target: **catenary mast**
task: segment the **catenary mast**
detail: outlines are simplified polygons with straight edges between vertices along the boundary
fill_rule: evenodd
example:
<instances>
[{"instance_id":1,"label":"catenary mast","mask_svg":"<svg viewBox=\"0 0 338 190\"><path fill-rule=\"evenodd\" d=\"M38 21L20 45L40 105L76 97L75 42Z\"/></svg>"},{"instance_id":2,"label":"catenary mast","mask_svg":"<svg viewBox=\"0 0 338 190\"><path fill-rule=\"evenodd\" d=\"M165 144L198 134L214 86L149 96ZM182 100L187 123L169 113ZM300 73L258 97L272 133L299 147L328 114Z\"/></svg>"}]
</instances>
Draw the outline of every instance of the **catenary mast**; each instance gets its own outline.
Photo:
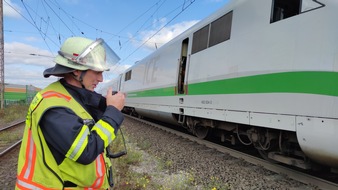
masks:
<instances>
[{"instance_id":1,"label":"catenary mast","mask_svg":"<svg viewBox=\"0 0 338 190\"><path fill-rule=\"evenodd\" d=\"M0 45L1 43L0 48L0 92L1 110L4 109L4 90L5 86L4 79L4 42L3 25L3 2L4 1L0 0Z\"/></svg>"}]
</instances>

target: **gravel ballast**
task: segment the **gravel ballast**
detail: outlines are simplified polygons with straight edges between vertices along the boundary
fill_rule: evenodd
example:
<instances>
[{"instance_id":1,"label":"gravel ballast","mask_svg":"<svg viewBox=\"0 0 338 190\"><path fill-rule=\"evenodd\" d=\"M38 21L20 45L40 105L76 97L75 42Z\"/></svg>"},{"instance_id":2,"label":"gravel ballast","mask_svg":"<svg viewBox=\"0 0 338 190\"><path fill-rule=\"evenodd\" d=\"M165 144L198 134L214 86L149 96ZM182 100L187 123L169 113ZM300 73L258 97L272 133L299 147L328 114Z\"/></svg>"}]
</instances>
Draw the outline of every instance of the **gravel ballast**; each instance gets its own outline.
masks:
<instances>
[{"instance_id":1,"label":"gravel ballast","mask_svg":"<svg viewBox=\"0 0 338 190\"><path fill-rule=\"evenodd\" d=\"M195 185L190 187L192 189L200 189L204 187L209 187L218 186L215 189L244 189L289 189L293 190L316 189L316 188L293 180L255 165L248 163L243 160L235 158L208 148L178 137L140 122L134 120L130 118L126 118L124 122L123 127L132 142L138 144L147 144L146 154L150 155L154 158L160 158L161 162L168 163L164 172L168 175L176 175L184 173L186 176L193 175ZM148 169L144 168L142 172Z\"/></svg>"},{"instance_id":2,"label":"gravel ballast","mask_svg":"<svg viewBox=\"0 0 338 190\"><path fill-rule=\"evenodd\" d=\"M316 188L290 179L286 177L269 171L261 167L248 163L244 161L216 151L181 138L142 123L130 118L126 117L123 124L122 129L128 137L127 144L134 149L142 152L142 158L140 163L136 165L131 165L129 169L139 173L146 173L151 177L152 183L158 183L161 189L211 189L215 190L224 189L231 189L236 190L243 189L258 189L262 190L266 189L311 190ZM15 181L16 177L18 148L8 156L5 156L0 159L0 183L1 189L14 189ZM115 175L119 171L114 171ZM148 188L139 188L142 189L150 189ZM139 148L146 146L146 148ZM181 187L179 183L183 184Z\"/></svg>"}]
</instances>

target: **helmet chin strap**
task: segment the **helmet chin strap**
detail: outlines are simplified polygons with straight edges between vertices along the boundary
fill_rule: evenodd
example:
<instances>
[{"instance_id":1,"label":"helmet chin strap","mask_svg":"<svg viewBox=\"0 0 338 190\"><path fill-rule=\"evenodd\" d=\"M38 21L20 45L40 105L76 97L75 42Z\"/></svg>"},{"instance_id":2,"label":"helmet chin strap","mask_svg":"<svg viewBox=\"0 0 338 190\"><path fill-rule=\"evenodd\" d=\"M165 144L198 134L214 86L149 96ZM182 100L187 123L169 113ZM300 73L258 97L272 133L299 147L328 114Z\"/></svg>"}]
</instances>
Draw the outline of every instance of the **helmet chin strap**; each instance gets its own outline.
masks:
<instances>
[{"instance_id":1,"label":"helmet chin strap","mask_svg":"<svg viewBox=\"0 0 338 190\"><path fill-rule=\"evenodd\" d=\"M77 77L73 72L72 74L74 79L80 82L80 83L83 89L84 87L86 89L83 83L83 78L85 74L87 71L88 70L85 70L80 72L82 73L78 76L80 77L78 79Z\"/></svg>"}]
</instances>

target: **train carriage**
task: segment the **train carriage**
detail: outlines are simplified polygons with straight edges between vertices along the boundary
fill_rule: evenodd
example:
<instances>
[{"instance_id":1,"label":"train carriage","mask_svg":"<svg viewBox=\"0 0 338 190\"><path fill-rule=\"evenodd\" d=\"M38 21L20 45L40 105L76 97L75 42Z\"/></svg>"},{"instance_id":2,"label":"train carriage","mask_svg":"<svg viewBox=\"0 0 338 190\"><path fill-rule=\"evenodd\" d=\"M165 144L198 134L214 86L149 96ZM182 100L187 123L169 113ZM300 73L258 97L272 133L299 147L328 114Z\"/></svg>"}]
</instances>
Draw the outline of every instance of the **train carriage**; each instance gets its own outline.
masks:
<instances>
[{"instance_id":1,"label":"train carriage","mask_svg":"<svg viewBox=\"0 0 338 190\"><path fill-rule=\"evenodd\" d=\"M223 140L253 145L265 158L307 169L313 168L316 163L327 165L333 170L338 167L338 150L334 147L338 142L338 74L338 24L335 20L338 16L338 0L232 0L221 9L195 25L125 71L119 78L119 90L127 93L126 110L135 114L181 125L201 138L205 138L211 129L216 129Z\"/></svg>"}]
</instances>

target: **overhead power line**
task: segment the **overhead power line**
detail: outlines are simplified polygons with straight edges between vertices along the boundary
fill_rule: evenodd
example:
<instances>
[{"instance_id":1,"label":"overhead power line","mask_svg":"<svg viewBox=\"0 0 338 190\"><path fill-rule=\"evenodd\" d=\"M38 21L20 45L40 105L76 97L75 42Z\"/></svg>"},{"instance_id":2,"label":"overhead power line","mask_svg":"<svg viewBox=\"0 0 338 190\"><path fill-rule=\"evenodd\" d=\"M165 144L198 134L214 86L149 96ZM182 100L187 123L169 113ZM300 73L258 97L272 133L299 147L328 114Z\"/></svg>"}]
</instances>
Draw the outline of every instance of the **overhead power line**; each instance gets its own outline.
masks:
<instances>
[{"instance_id":1,"label":"overhead power line","mask_svg":"<svg viewBox=\"0 0 338 190\"><path fill-rule=\"evenodd\" d=\"M9 54L22 55L23 55L38 56L43 57L56 58L54 56L50 55L44 55L36 53L27 53L13 52L7 51L3 53Z\"/></svg>"},{"instance_id":2,"label":"overhead power line","mask_svg":"<svg viewBox=\"0 0 338 190\"><path fill-rule=\"evenodd\" d=\"M33 23L23 15L17 10L9 3L5 0L2 0L15 11L19 14L29 23L35 28L38 30L40 35L41 35L41 31L42 32L37 26L35 23ZM44 41L45 43L50 52L53 54L53 53L48 44L44 39ZM54 41L52 40L46 35L46 39L47 38L52 42ZM35 21L33 20L32 20L33 22Z\"/></svg>"},{"instance_id":3,"label":"overhead power line","mask_svg":"<svg viewBox=\"0 0 338 190\"><path fill-rule=\"evenodd\" d=\"M195 2L195 0L191 0L190 3L191 4L185 5L185 0L183 6L182 5L182 10L178 13L169 21L159 29L151 36L145 41L136 49L123 60L119 62L121 63L132 55L148 42L148 41L156 35L164 28L167 26L183 12Z\"/></svg>"},{"instance_id":4,"label":"overhead power line","mask_svg":"<svg viewBox=\"0 0 338 190\"><path fill-rule=\"evenodd\" d=\"M38 6L35 10L29 6L28 1L21 1L29 17L29 19L22 14L14 7L5 0L3 1L19 14L38 31L40 35L43 39L50 52L53 54L53 52L49 46L49 43L52 42L55 46L59 47L58 43L55 42L55 37L57 37L60 45L61 43L61 38L65 38L61 32L57 30L54 23L52 18L56 17L67 30L70 31L71 35L77 35L79 32L81 35L85 35L86 31L82 29L73 21L77 21L95 30L113 37L110 38L110 40L115 37L117 42L120 49L126 47L126 44L130 43L132 39L134 41L144 42L133 51L133 52L123 59L124 62L126 60L147 43L164 28L167 26L183 12L195 2L195 0L183 0L183 3L167 14L166 16L181 9L173 18L154 33L154 34L145 41L134 38L141 34L141 30L146 30L154 25L150 25L145 28L145 24L155 17L155 16L167 0L159 0L144 12L137 17L120 30L118 34L116 34L102 30L77 18L66 11L59 4L58 0L43 0L39 1L44 9L46 16L41 16L38 12ZM152 13L145 22L139 22L143 24L138 28L138 30L133 34L133 38L121 36L121 32L123 31L140 20L140 18L148 13ZM62 14L66 16L71 22L71 27L62 16ZM53 38L49 32L50 28L54 31ZM155 41L150 43L152 43L156 46L162 44ZM75 32L70 28L75 26L78 32ZM157 22L152 22L152 24L161 22L159 19L155 21ZM121 39L128 39L125 41L121 41Z\"/></svg>"}]
</instances>

